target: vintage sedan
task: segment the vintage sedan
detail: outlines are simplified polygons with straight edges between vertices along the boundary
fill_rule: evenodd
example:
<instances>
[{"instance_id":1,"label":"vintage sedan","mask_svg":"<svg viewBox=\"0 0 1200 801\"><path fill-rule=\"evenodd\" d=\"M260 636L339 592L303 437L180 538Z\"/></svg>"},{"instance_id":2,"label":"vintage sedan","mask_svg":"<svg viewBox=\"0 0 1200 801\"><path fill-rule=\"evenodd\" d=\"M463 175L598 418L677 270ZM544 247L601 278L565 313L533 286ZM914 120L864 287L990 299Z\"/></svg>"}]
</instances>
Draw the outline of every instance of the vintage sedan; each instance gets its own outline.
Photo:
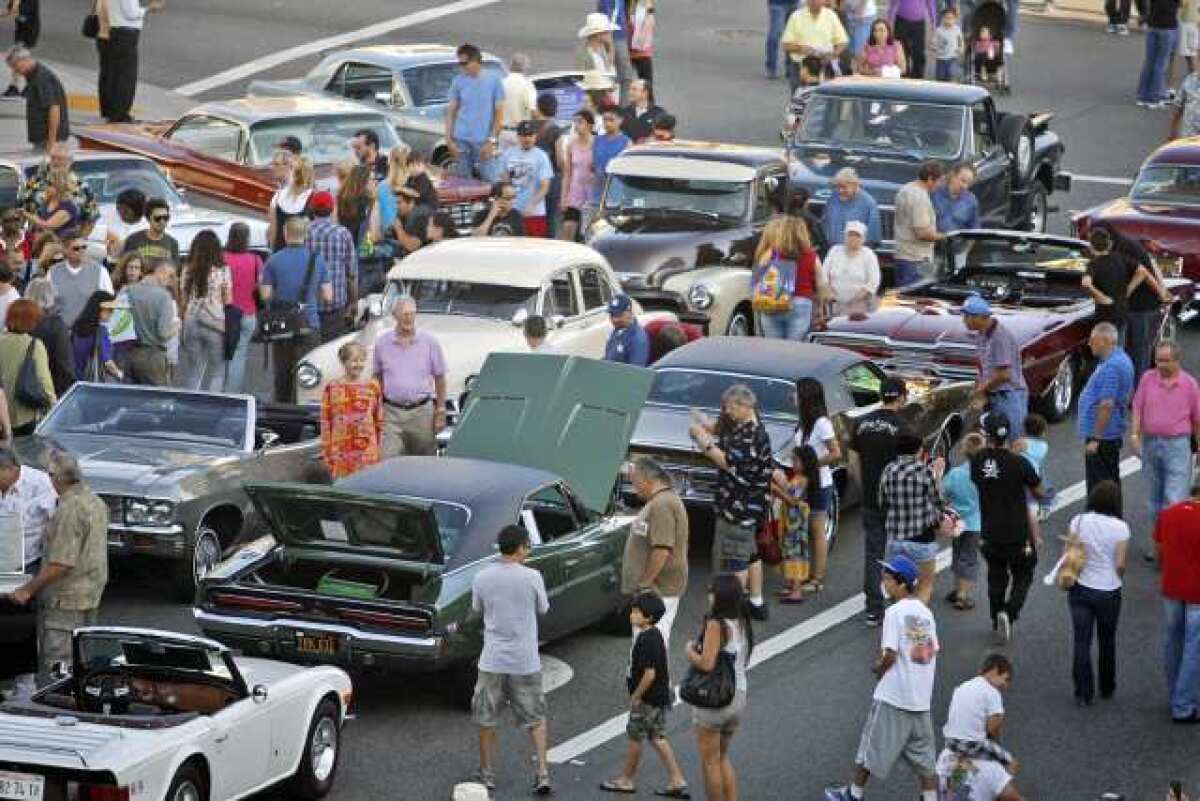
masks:
<instances>
[{"instance_id":1,"label":"vintage sedan","mask_svg":"<svg viewBox=\"0 0 1200 801\"><path fill-rule=\"evenodd\" d=\"M1122 234L1151 248L1163 273L1167 275L1182 275L1194 281L1200 281L1200 137L1175 140L1159 147L1144 162L1127 196L1076 214L1073 219L1075 234L1085 239L1097 222L1106 221Z\"/></svg>"},{"instance_id":2,"label":"vintage sedan","mask_svg":"<svg viewBox=\"0 0 1200 801\"><path fill-rule=\"evenodd\" d=\"M645 455L660 461L674 479L676 489L688 506L710 507L715 497L717 470L688 436L690 410L699 409L714 417L719 413L721 393L734 384L743 383L753 389L778 462L790 464L792 441L800 422L795 397L795 382L802 377L814 378L822 384L831 420L844 453L848 453L850 439L858 418L878 408L880 386L885 374L877 364L849 350L784 340L708 337L678 348L653 365L655 380L630 444L630 456ZM935 455L946 456L963 432L971 382L949 382L936 386L928 380L910 379L909 402L900 412ZM861 487L844 462L834 466L835 492L827 535L831 542L837 537L840 509L861 500Z\"/></svg>"},{"instance_id":3,"label":"vintage sedan","mask_svg":"<svg viewBox=\"0 0 1200 801\"><path fill-rule=\"evenodd\" d=\"M352 155L349 143L355 132L365 128L375 131L384 152L400 142L386 114L345 100L302 97L245 98L202 104L176 120L152 123L127 123L87 126L74 131L83 148L142 154L163 166L176 184L223 201L265 212L277 187L269 166L273 152L284 137L293 136L301 141L305 154L315 162L319 186L331 188L335 162ZM481 182L442 176L435 182L442 205L460 227L470 223L488 195L489 187Z\"/></svg>"},{"instance_id":4,"label":"vintage sedan","mask_svg":"<svg viewBox=\"0 0 1200 801\"><path fill-rule=\"evenodd\" d=\"M551 607L539 626L541 640L554 640L611 614L619 607L619 580L624 546L633 517L611 513L615 480L654 374L647 370L609 362L557 355L504 353L491 355L483 369L445 457L399 457L328 486L252 484L248 488L271 534L243 548L206 577L196 595L195 618L204 633L242 651L291 661L333 663L351 667L423 672L457 668L462 682L454 682L459 698L469 697L473 668L481 647L481 620L471 613L471 582L479 571L496 561L495 536L504 525L524 525L533 545L527 564L543 572Z\"/></svg>"},{"instance_id":5,"label":"vintage sedan","mask_svg":"<svg viewBox=\"0 0 1200 801\"><path fill-rule=\"evenodd\" d=\"M661 143L631 147L609 163L607 180L597 215L587 233L588 243L609 260L626 290L646 307L667 309L687 318L705 321L712 334L746 335L754 332L754 317L750 303L750 268L761 231L777 209L786 204L788 193L788 167L779 151L734 145L702 142Z\"/></svg>"},{"instance_id":6,"label":"vintage sedan","mask_svg":"<svg viewBox=\"0 0 1200 801\"><path fill-rule=\"evenodd\" d=\"M78 458L87 484L110 506L109 551L112 556L140 555L168 560L172 569L175 594L183 600L192 598L197 581L251 528L251 503L241 487L244 480L308 480L320 473L319 422L314 410L260 403L250 395L228 395L168 388L78 382L72 387L37 427L33 436L15 441L23 460L43 465L51 448L63 449Z\"/></svg>"},{"instance_id":7,"label":"vintage sedan","mask_svg":"<svg viewBox=\"0 0 1200 801\"><path fill-rule=\"evenodd\" d=\"M1088 261L1086 242L1063 237L995 231L965 231L952 236L941 253L937 278L885 295L879 308L869 313L838 317L827 322L824 330L811 334L812 341L853 349L888 371L923 376L930 379L975 380L978 368L976 336L964 327L960 307L969 295L977 292L991 303L995 315L1013 333L1021 346L1024 377L1029 388L1031 405L1053 422L1069 415L1080 381L1092 359L1086 343L1094 320L1094 302L1080 284ZM1170 277L1166 282L1176 301L1164 309L1160 330L1169 337L1174 325L1174 312L1190 304L1195 292L1191 281Z\"/></svg>"},{"instance_id":8,"label":"vintage sedan","mask_svg":"<svg viewBox=\"0 0 1200 801\"><path fill-rule=\"evenodd\" d=\"M420 328L438 338L447 360L447 387L450 418L455 418L462 398L490 352L526 348L521 327L528 315L543 314L549 325L547 345L556 352L601 358L611 329L606 310L607 303L620 289L606 261L597 252L578 244L535 238L464 238L426 247L397 262L390 272L384 296L373 304L375 316L363 329L324 344L304 356L297 366L297 403L319 404L324 384L341 371L336 352L346 341L358 341L372 354L377 337L395 325L390 311L398 298L408 294L417 301ZM639 314L642 323L657 319L676 319L670 313Z\"/></svg>"},{"instance_id":9,"label":"vintage sedan","mask_svg":"<svg viewBox=\"0 0 1200 801\"><path fill-rule=\"evenodd\" d=\"M171 801L230 801L286 781L289 796L310 801L322 798L332 789L340 759L342 730L352 698L352 684L345 671L329 666L302 667L234 654L218 642L171 632L129 628L91 627L74 631L71 663L45 688L0 702L0 797L32 801L138 798Z\"/></svg>"}]
</instances>

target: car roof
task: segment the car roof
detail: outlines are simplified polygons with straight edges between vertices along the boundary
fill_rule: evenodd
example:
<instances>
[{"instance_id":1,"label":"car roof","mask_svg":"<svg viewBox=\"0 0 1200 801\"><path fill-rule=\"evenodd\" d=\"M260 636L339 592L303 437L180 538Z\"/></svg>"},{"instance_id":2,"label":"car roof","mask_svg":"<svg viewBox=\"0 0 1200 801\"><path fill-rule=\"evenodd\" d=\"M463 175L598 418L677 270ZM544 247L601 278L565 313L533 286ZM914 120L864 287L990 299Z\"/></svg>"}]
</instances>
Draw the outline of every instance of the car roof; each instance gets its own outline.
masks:
<instances>
[{"instance_id":1,"label":"car roof","mask_svg":"<svg viewBox=\"0 0 1200 801\"><path fill-rule=\"evenodd\" d=\"M790 340L722 336L701 338L670 352L652 366L656 370L674 368L722 371L792 380L799 375L819 377L836 372L862 360L861 356L845 349Z\"/></svg>"},{"instance_id":2,"label":"car roof","mask_svg":"<svg viewBox=\"0 0 1200 801\"><path fill-rule=\"evenodd\" d=\"M397 263L388 273L389 280L430 278L435 279L452 278L456 280L531 288L538 288L551 273L566 266L583 263L608 265L604 257L588 246L557 240L523 237L467 237L443 241L431 247L423 247Z\"/></svg>"},{"instance_id":3,"label":"car roof","mask_svg":"<svg viewBox=\"0 0 1200 801\"><path fill-rule=\"evenodd\" d=\"M236 120L250 125L266 120L293 118L307 118L323 116L374 116L386 119L382 113L365 107L358 103L332 98L297 95L295 96L271 97L252 96L206 103L192 109L185 115L207 114Z\"/></svg>"},{"instance_id":4,"label":"car roof","mask_svg":"<svg viewBox=\"0 0 1200 801\"><path fill-rule=\"evenodd\" d=\"M385 44L365 46L337 52L329 55L326 61L341 61L356 60L396 70L427 64L456 62L457 58L456 52L457 46L433 43L417 43L413 44ZM484 61L491 61L502 64L496 56L485 52L483 56Z\"/></svg>"},{"instance_id":5,"label":"car roof","mask_svg":"<svg viewBox=\"0 0 1200 801\"><path fill-rule=\"evenodd\" d=\"M760 147L695 140L678 140L668 143L648 143L628 148L620 154L620 158L655 156L730 163L758 169L769 166L786 166L786 162L780 150Z\"/></svg>"},{"instance_id":6,"label":"car roof","mask_svg":"<svg viewBox=\"0 0 1200 801\"><path fill-rule=\"evenodd\" d=\"M873 99L949 105L970 105L989 97L988 91L980 86L903 78L893 79L853 76L835 79L813 88L813 94L855 97Z\"/></svg>"},{"instance_id":7,"label":"car roof","mask_svg":"<svg viewBox=\"0 0 1200 801\"><path fill-rule=\"evenodd\" d=\"M1143 166L1158 164L1200 165L1200 136L1193 136L1170 141L1160 146L1147 157Z\"/></svg>"}]
</instances>

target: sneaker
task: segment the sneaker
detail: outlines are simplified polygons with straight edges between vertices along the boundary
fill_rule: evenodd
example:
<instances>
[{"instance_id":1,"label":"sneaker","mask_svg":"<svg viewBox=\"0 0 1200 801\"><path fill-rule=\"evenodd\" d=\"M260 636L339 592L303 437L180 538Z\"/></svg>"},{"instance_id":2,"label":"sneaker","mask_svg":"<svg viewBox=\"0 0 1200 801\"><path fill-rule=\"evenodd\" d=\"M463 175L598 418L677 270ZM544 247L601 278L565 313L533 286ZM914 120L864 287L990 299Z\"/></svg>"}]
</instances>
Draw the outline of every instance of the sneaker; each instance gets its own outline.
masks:
<instances>
[{"instance_id":1,"label":"sneaker","mask_svg":"<svg viewBox=\"0 0 1200 801\"><path fill-rule=\"evenodd\" d=\"M1014 44L1011 39L1005 38L1003 45L1003 53L1006 55L1010 55L1014 54Z\"/></svg>"},{"instance_id":2,"label":"sneaker","mask_svg":"<svg viewBox=\"0 0 1200 801\"><path fill-rule=\"evenodd\" d=\"M1108 34L1116 34L1118 29L1117 25L1111 23L1108 24L1106 29Z\"/></svg>"},{"instance_id":3,"label":"sneaker","mask_svg":"<svg viewBox=\"0 0 1200 801\"><path fill-rule=\"evenodd\" d=\"M824 797L825 801L855 801L850 793L848 786L843 785L834 787L827 787L824 792Z\"/></svg>"},{"instance_id":4,"label":"sneaker","mask_svg":"<svg viewBox=\"0 0 1200 801\"><path fill-rule=\"evenodd\" d=\"M1002 611L997 615L997 630L998 638L1001 642L1006 644L1010 642L1012 637L1012 625L1008 612Z\"/></svg>"},{"instance_id":5,"label":"sneaker","mask_svg":"<svg viewBox=\"0 0 1200 801\"><path fill-rule=\"evenodd\" d=\"M1129 36L1130 32L1128 26L1129 25L1121 24L1116 26L1116 33L1121 36Z\"/></svg>"},{"instance_id":6,"label":"sneaker","mask_svg":"<svg viewBox=\"0 0 1200 801\"><path fill-rule=\"evenodd\" d=\"M761 604L755 604L747 601L749 609L749 615L753 620L762 621L767 621L769 618L769 610L765 602Z\"/></svg>"},{"instance_id":7,"label":"sneaker","mask_svg":"<svg viewBox=\"0 0 1200 801\"><path fill-rule=\"evenodd\" d=\"M553 790L551 783L549 773L537 775L534 785L534 792L538 795L548 795L552 794Z\"/></svg>"},{"instance_id":8,"label":"sneaker","mask_svg":"<svg viewBox=\"0 0 1200 801\"><path fill-rule=\"evenodd\" d=\"M867 627L875 628L881 626L882 615L878 614L868 613L864 617L864 622Z\"/></svg>"}]
</instances>

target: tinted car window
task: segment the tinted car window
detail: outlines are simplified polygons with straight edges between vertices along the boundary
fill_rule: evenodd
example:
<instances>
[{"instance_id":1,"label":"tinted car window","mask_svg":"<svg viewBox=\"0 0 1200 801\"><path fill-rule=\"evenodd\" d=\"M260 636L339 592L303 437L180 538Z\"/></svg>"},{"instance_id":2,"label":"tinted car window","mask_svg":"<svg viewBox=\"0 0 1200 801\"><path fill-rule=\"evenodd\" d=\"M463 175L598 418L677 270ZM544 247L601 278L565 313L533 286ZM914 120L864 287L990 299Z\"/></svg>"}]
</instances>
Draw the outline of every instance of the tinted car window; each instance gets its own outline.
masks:
<instances>
[{"instance_id":1,"label":"tinted car window","mask_svg":"<svg viewBox=\"0 0 1200 801\"><path fill-rule=\"evenodd\" d=\"M514 287L505 285L476 283L459 281L411 280L401 284L393 282L389 285L384 305L389 312L396 300L403 294L411 295L417 301L418 311L439 314L453 314L497 319L509 321L518 310L523 308L532 313L537 290L530 288Z\"/></svg>"},{"instance_id":2,"label":"tinted car window","mask_svg":"<svg viewBox=\"0 0 1200 801\"><path fill-rule=\"evenodd\" d=\"M329 87L330 91L352 100L374 103L377 95L383 94L390 98L392 94L393 78L391 70L374 65L355 62L349 62L340 67Z\"/></svg>"},{"instance_id":3,"label":"tinted car window","mask_svg":"<svg viewBox=\"0 0 1200 801\"><path fill-rule=\"evenodd\" d=\"M76 160L71 168L81 180L88 185L97 201L101 203L114 203L118 194L127 189L135 189L142 192L147 198L164 198L173 206L183 204L183 199L154 163L131 159L104 159L100 160Z\"/></svg>"},{"instance_id":4,"label":"tinted car window","mask_svg":"<svg viewBox=\"0 0 1200 801\"><path fill-rule=\"evenodd\" d=\"M550 317L557 316L572 318L580 313L571 280L569 274L563 273L552 277L545 301L544 315Z\"/></svg>"},{"instance_id":5,"label":"tinted car window","mask_svg":"<svg viewBox=\"0 0 1200 801\"><path fill-rule=\"evenodd\" d=\"M319 117L270 120L255 124L251 129L250 164L263 167L268 164L277 143L286 137L293 136L300 140L304 154L313 160L314 164L332 163L352 155L350 141L357 130L372 129L379 138L381 152L389 152L398 142L395 132L383 116L368 114L361 115L324 115Z\"/></svg>"},{"instance_id":6,"label":"tinted car window","mask_svg":"<svg viewBox=\"0 0 1200 801\"><path fill-rule=\"evenodd\" d=\"M605 192L604 205L606 209L686 209L709 212L740 219L745 215L750 199L752 185L748 182L732 182L658 178L624 175L610 175Z\"/></svg>"},{"instance_id":7,"label":"tinted car window","mask_svg":"<svg viewBox=\"0 0 1200 801\"><path fill-rule=\"evenodd\" d=\"M228 121L202 115L184 118L167 137L173 142L189 147L207 155L230 161L237 161L242 143L242 132L241 127Z\"/></svg>"},{"instance_id":8,"label":"tinted car window","mask_svg":"<svg viewBox=\"0 0 1200 801\"><path fill-rule=\"evenodd\" d=\"M1200 167L1168 164L1148 166L1142 169L1137 178L1131 192L1131 198L1136 201L1151 203L1200 205Z\"/></svg>"},{"instance_id":9,"label":"tinted car window","mask_svg":"<svg viewBox=\"0 0 1200 801\"><path fill-rule=\"evenodd\" d=\"M963 116L966 112L963 107L821 95L813 95L809 101L804 120L797 134L797 143L833 143L840 146L887 150L914 151L923 158L956 158L962 147Z\"/></svg>"},{"instance_id":10,"label":"tinted car window","mask_svg":"<svg viewBox=\"0 0 1200 801\"><path fill-rule=\"evenodd\" d=\"M81 434L188 442L240 448L245 444L249 420L249 401L240 397L126 389L111 385L101 386L78 384L52 411L38 431L42 436Z\"/></svg>"},{"instance_id":11,"label":"tinted car window","mask_svg":"<svg viewBox=\"0 0 1200 801\"><path fill-rule=\"evenodd\" d=\"M593 267L586 267L581 269L579 273L583 305L585 313L606 306L612 296L611 287L600 269Z\"/></svg>"},{"instance_id":12,"label":"tinted car window","mask_svg":"<svg viewBox=\"0 0 1200 801\"><path fill-rule=\"evenodd\" d=\"M755 394L762 414L797 419L798 414L794 398L794 384L788 380L748 376L714 371L692 370L685 368L664 368L656 372L654 383L648 398L648 402L689 408L693 407L715 410L720 409L721 394L733 384L740 383L748 385Z\"/></svg>"},{"instance_id":13,"label":"tinted car window","mask_svg":"<svg viewBox=\"0 0 1200 801\"><path fill-rule=\"evenodd\" d=\"M462 72L456 60L442 63L424 65L403 70L402 75L414 105L419 107L424 106L444 104L449 102L450 87L454 77ZM484 60L484 70L503 78L504 69L499 62Z\"/></svg>"},{"instance_id":14,"label":"tinted car window","mask_svg":"<svg viewBox=\"0 0 1200 801\"><path fill-rule=\"evenodd\" d=\"M577 523L571 506L559 487L553 485L542 488L528 498L522 506L521 524L528 529L530 525L529 518L533 521L532 525L536 529L537 539L541 542L549 542L573 534L577 528ZM535 532L529 531L532 538Z\"/></svg>"}]
</instances>

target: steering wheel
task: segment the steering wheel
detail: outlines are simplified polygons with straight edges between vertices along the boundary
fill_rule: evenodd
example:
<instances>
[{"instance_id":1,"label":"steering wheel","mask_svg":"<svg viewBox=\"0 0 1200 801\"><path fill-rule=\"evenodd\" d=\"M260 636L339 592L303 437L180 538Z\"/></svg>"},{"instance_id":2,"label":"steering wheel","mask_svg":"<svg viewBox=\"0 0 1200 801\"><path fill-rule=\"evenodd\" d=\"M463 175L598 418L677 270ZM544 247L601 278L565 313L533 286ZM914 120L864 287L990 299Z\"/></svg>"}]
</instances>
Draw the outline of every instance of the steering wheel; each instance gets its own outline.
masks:
<instances>
[{"instance_id":1,"label":"steering wheel","mask_svg":"<svg viewBox=\"0 0 1200 801\"><path fill-rule=\"evenodd\" d=\"M78 690L78 703L83 711L108 715L127 713L132 696L132 689L128 678L120 672L109 670L97 670L86 674L80 682Z\"/></svg>"}]
</instances>

